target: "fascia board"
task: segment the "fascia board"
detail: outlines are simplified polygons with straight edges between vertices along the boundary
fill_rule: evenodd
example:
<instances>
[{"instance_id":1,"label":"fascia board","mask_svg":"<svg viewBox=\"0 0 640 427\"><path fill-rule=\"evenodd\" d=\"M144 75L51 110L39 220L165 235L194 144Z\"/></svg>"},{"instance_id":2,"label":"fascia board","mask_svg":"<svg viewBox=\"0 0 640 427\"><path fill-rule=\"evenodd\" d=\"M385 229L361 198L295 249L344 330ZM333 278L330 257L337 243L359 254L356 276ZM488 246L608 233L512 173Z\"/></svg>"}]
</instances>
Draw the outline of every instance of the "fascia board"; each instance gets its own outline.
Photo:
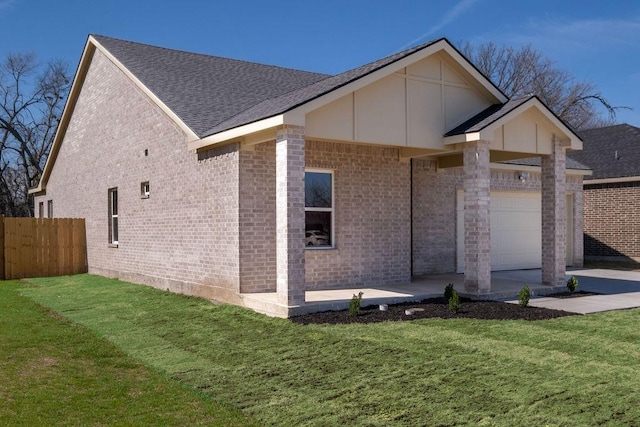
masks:
<instances>
[{"instance_id":1,"label":"fascia board","mask_svg":"<svg viewBox=\"0 0 640 427\"><path fill-rule=\"evenodd\" d=\"M468 133L456 135L449 136L444 138L444 145L449 145L477 141L481 139L481 134L478 132L471 132L473 133Z\"/></svg>"},{"instance_id":2,"label":"fascia board","mask_svg":"<svg viewBox=\"0 0 640 427\"><path fill-rule=\"evenodd\" d=\"M628 177L607 178L588 180L584 181L584 185L599 184L620 183L627 182L631 182L640 181L640 176L632 176Z\"/></svg>"},{"instance_id":3,"label":"fascia board","mask_svg":"<svg viewBox=\"0 0 640 427\"><path fill-rule=\"evenodd\" d=\"M95 51L95 46L92 42L92 37L89 37L86 43L77 69L72 82L70 91L61 116L52 144L47 160L44 167L42 176L37 187L29 189L28 194L37 195L45 191L46 185L59 151L60 147L68 126L88 70L89 65Z\"/></svg>"},{"instance_id":4,"label":"fascia board","mask_svg":"<svg viewBox=\"0 0 640 427\"><path fill-rule=\"evenodd\" d=\"M278 115L272 117L225 131L194 141L188 142L188 150L197 150L234 139L238 139L250 134L287 124L296 124L294 123L285 123L285 119L284 115Z\"/></svg>"}]
</instances>

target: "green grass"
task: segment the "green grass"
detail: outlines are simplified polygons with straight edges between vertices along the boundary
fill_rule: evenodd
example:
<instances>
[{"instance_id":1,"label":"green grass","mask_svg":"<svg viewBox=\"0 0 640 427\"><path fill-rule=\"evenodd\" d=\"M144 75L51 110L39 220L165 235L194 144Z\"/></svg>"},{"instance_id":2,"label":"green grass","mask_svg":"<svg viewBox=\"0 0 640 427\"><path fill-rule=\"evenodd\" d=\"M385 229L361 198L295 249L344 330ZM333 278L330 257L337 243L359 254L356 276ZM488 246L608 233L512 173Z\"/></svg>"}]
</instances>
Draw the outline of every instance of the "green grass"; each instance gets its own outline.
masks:
<instances>
[{"instance_id":1,"label":"green grass","mask_svg":"<svg viewBox=\"0 0 640 427\"><path fill-rule=\"evenodd\" d=\"M220 425L247 425L250 421L237 410L215 403L208 397L191 390L147 368L108 342L97 337L83 327L62 318L54 312L43 308L18 293L24 287L17 282L0 282L0 402L0 425L33 426L68 425Z\"/></svg>"},{"instance_id":2,"label":"green grass","mask_svg":"<svg viewBox=\"0 0 640 427\"><path fill-rule=\"evenodd\" d=\"M640 417L640 408L636 398L640 380L637 370L640 360L639 309L534 322L424 319L412 322L326 326L300 326L283 319L272 319L235 306L221 305L95 276L79 276L32 280L39 288L25 288L22 293L103 337L139 361L219 401L234 405L269 425L441 425L471 424L490 425L633 425Z\"/></svg>"}]
</instances>

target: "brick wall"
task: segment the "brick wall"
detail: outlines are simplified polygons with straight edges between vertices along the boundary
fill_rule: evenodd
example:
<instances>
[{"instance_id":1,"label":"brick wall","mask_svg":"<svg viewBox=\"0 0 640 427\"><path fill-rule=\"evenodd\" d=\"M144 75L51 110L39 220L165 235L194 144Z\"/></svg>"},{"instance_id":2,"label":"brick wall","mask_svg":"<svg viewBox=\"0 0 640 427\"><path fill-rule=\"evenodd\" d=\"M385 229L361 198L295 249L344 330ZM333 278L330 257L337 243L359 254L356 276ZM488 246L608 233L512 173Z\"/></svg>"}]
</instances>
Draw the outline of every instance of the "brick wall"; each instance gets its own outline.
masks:
<instances>
[{"instance_id":1,"label":"brick wall","mask_svg":"<svg viewBox=\"0 0 640 427\"><path fill-rule=\"evenodd\" d=\"M275 141L257 145L249 150L240 150L240 260L241 292L276 291L276 217L275 206L276 202L275 193Z\"/></svg>"},{"instance_id":2,"label":"brick wall","mask_svg":"<svg viewBox=\"0 0 640 427\"><path fill-rule=\"evenodd\" d=\"M306 279L308 288L333 287L337 286L406 283L410 280L410 164L398 162L398 149L308 141L306 153L307 167L334 170L334 183L336 250L306 250Z\"/></svg>"},{"instance_id":3,"label":"brick wall","mask_svg":"<svg viewBox=\"0 0 640 427\"><path fill-rule=\"evenodd\" d=\"M585 240L584 245L585 257L624 257L636 259L640 258L640 207L640 182L631 182L600 184L586 184L584 190L584 228Z\"/></svg>"},{"instance_id":4,"label":"brick wall","mask_svg":"<svg viewBox=\"0 0 640 427\"><path fill-rule=\"evenodd\" d=\"M53 200L55 216L60 217L86 217L89 271L186 293L232 300L239 287L238 224L238 192L239 148L232 145L198 155L187 150L185 136L177 126L103 55L96 51L44 196L37 197L35 202ZM107 190L117 186L119 202L119 248L108 246L108 211ZM142 199L140 186L145 180L150 182L150 198Z\"/></svg>"}]
</instances>

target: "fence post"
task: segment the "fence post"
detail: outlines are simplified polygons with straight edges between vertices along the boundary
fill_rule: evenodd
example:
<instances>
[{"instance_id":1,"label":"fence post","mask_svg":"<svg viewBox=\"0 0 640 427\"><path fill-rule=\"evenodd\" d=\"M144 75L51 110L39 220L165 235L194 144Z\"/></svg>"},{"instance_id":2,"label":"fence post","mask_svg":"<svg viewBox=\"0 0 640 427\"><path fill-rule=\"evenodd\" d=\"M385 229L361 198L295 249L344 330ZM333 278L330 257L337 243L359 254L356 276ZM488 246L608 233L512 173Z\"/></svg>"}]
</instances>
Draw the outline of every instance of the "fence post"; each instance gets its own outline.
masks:
<instances>
[{"instance_id":1,"label":"fence post","mask_svg":"<svg viewBox=\"0 0 640 427\"><path fill-rule=\"evenodd\" d=\"M4 222L5 218L4 215L0 215L0 280L5 280L5 243L4 245L5 239L5 233Z\"/></svg>"}]
</instances>

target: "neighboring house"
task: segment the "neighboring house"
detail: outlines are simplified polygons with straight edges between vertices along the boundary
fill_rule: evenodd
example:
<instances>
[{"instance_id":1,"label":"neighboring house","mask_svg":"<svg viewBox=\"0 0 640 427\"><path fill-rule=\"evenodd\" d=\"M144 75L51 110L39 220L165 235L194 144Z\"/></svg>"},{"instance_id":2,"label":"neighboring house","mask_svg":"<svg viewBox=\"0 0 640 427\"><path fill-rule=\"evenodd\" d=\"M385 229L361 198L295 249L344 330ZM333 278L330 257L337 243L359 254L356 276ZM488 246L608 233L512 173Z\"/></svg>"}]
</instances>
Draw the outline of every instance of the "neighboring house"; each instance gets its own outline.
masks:
<instances>
[{"instance_id":1,"label":"neighboring house","mask_svg":"<svg viewBox=\"0 0 640 427\"><path fill-rule=\"evenodd\" d=\"M585 143L583 151L572 153L572 158L588 166L593 170L593 174L584 181L584 258L597 259L626 260L640 261L640 128L625 124L611 126L586 130L579 133Z\"/></svg>"},{"instance_id":2,"label":"neighboring house","mask_svg":"<svg viewBox=\"0 0 640 427\"><path fill-rule=\"evenodd\" d=\"M54 202L56 217L86 217L89 272L242 305L247 293L274 292L278 299L273 312L288 316L305 305L305 290L408 283L414 276L458 271L464 273L466 291L473 293L491 292L491 269L542 268L543 283L553 286L565 283L565 264L582 264L582 167L567 168L566 151L581 149L582 140L535 97L510 100L443 38L333 76L155 47L101 36L89 36L42 180L34 191L36 207ZM536 157L537 163L519 159Z\"/></svg>"}]
</instances>

